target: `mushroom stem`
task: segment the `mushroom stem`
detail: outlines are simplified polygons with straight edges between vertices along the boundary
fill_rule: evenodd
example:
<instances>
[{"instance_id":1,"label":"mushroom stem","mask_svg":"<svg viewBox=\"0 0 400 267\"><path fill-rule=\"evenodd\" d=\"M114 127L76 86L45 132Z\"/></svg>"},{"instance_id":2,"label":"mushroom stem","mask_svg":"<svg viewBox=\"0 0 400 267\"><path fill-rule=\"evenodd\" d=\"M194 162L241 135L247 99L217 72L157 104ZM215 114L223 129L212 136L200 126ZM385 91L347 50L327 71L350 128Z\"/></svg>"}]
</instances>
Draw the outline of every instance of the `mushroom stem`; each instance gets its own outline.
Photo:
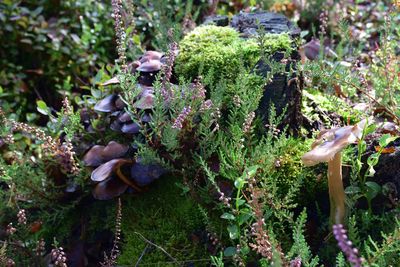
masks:
<instances>
[{"instance_id":1,"label":"mushroom stem","mask_svg":"<svg viewBox=\"0 0 400 267\"><path fill-rule=\"evenodd\" d=\"M341 152L337 152L331 161L328 162L328 181L330 204L330 217L332 222L336 224L342 224L345 214L345 194L342 179L342 171Z\"/></svg>"}]
</instances>

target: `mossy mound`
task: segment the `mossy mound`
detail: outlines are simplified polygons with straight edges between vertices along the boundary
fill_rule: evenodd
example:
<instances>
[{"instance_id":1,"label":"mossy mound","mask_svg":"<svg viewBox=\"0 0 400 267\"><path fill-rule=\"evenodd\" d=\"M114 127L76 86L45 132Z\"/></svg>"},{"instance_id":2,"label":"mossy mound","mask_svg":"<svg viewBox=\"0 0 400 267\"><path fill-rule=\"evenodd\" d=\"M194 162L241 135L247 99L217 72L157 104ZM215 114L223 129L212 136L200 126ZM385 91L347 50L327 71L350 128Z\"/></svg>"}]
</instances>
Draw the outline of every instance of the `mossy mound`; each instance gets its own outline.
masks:
<instances>
[{"instance_id":1,"label":"mossy mound","mask_svg":"<svg viewBox=\"0 0 400 267\"><path fill-rule=\"evenodd\" d=\"M122 228L123 238L122 253L118 260L119 264L124 265L134 266L148 245L148 248L140 261L140 265L150 264L156 266L176 266L176 263L158 248L148 244L144 238L163 248L174 258L178 261L184 261L188 262L192 259L208 258L205 248L200 244L193 243L191 236L199 229L204 228L202 224L202 218L196 203L190 197L181 195L182 191L176 184L180 179L172 177L164 177L151 186L150 190L135 197L125 195L123 202L123 215Z\"/></svg>"},{"instance_id":2,"label":"mossy mound","mask_svg":"<svg viewBox=\"0 0 400 267\"><path fill-rule=\"evenodd\" d=\"M354 109L347 103L344 100L333 95L327 95L320 91L313 89L303 90L303 111L304 115L312 121L317 121L322 119L324 121L329 121L328 115L334 112L336 114L344 119L349 120L350 123L357 123L362 119L364 114L360 111ZM318 109L317 111L311 104L312 103L317 105Z\"/></svg>"},{"instance_id":3,"label":"mossy mound","mask_svg":"<svg viewBox=\"0 0 400 267\"><path fill-rule=\"evenodd\" d=\"M214 82L224 78L229 80L236 77L243 65L253 67L259 59L260 53L260 48L255 38L243 39L236 30L230 27L220 27L212 25L196 27L192 32L185 36L179 44L180 50L179 54L176 60L175 70L178 75L182 75L188 79L193 79L199 75L203 75L213 71ZM263 42L263 46L268 54L272 54L278 51L289 51L291 48L291 38L286 34L266 34Z\"/></svg>"}]
</instances>

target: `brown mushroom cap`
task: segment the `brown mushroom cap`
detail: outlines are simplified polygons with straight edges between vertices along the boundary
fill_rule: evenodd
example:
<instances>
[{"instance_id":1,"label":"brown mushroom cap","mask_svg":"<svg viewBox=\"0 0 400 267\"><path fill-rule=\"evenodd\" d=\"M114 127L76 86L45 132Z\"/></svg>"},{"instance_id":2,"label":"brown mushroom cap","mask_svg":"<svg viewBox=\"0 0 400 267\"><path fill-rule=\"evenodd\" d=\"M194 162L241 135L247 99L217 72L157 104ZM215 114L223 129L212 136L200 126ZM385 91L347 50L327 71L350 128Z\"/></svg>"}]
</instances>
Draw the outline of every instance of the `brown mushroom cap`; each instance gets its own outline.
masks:
<instances>
[{"instance_id":1,"label":"brown mushroom cap","mask_svg":"<svg viewBox=\"0 0 400 267\"><path fill-rule=\"evenodd\" d=\"M92 147L91 147L88 152L84 155L83 160L83 161L86 167L87 166L93 167L98 166L104 162L104 160L102 156L102 153L104 149L104 146L100 145L96 145Z\"/></svg>"},{"instance_id":2,"label":"brown mushroom cap","mask_svg":"<svg viewBox=\"0 0 400 267\"><path fill-rule=\"evenodd\" d=\"M111 177L115 169L121 164L127 160L121 159L113 159L101 165L94 170L91 175L91 180L95 182L101 182Z\"/></svg>"},{"instance_id":3,"label":"brown mushroom cap","mask_svg":"<svg viewBox=\"0 0 400 267\"><path fill-rule=\"evenodd\" d=\"M127 152L129 148L127 145L120 144L114 141L110 141L107 145L102 152L102 157L104 161L107 161L115 158L119 158L124 156Z\"/></svg>"},{"instance_id":4,"label":"brown mushroom cap","mask_svg":"<svg viewBox=\"0 0 400 267\"><path fill-rule=\"evenodd\" d=\"M160 60L164 54L157 51L147 51L139 58L140 63L144 63L151 60Z\"/></svg>"},{"instance_id":5,"label":"brown mushroom cap","mask_svg":"<svg viewBox=\"0 0 400 267\"><path fill-rule=\"evenodd\" d=\"M153 91L144 91L141 96L139 100L134 103L134 107L140 109L152 109L154 106L154 101L155 95L151 92Z\"/></svg>"},{"instance_id":6,"label":"brown mushroom cap","mask_svg":"<svg viewBox=\"0 0 400 267\"><path fill-rule=\"evenodd\" d=\"M323 162L327 162L331 160L335 155L348 145L355 142L361 138L363 130L365 126L366 122L364 120L353 126L348 126L322 131L318 136L316 141L312 145L312 150L304 154L301 159L305 166L312 166L318 163Z\"/></svg>"},{"instance_id":7,"label":"brown mushroom cap","mask_svg":"<svg viewBox=\"0 0 400 267\"><path fill-rule=\"evenodd\" d=\"M94 197L95 198L99 200L108 200L116 197L119 196L125 192L128 187L128 185L119 179L113 176L110 177L110 178L101 182L96 185L92 192L92 193Z\"/></svg>"},{"instance_id":8,"label":"brown mushroom cap","mask_svg":"<svg viewBox=\"0 0 400 267\"><path fill-rule=\"evenodd\" d=\"M301 47L304 49L305 56L309 59L312 60L314 60L319 56L320 46L320 41L317 39L313 38L313 39Z\"/></svg>"},{"instance_id":9,"label":"brown mushroom cap","mask_svg":"<svg viewBox=\"0 0 400 267\"><path fill-rule=\"evenodd\" d=\"M124 156L127 152L129 148L128 146L120 144L114 141L110 141L107 145L108 146L97 145L93 146L85 155L83 159L84 162L86 166L92 167L96 167L100 165L105 162L115 158L120 158Z\"/></svg>"},{"instance_id":10,"label":"brown mushroom cap","mask_svg":"<svg viewBox=\"0 0 400 267\"><path fill-rule=\"evenodd\" d=\"M161 70L162 63L158 60L150 60L141 64L137 69L138 71L147 73L148 72L156 72Z\"/></svg>"},{"instance_id":11,"label":"brown mushroom cap","mask_svg":"<svg viewBox=\"0 0 400 267\"><path fill-rule=\"evenodd\" d=\"M118 116L118 121L122 123L124 123L132 121L131 115L127 112L123 112L122 114Z\"/></svg>"},{"instance_id":12,"label":"brown mushroom cap","mask_svg":"<svg viewBox=\"0 0 400 267\"><path fill-rule=\"evenodd\" d=\"M94 108L95 111L104 112L112 112L116 110L115 101L116 101L118 96L116 94L112 94L97 102Z\"/></svg>"},{"instance_id":13,"label":"brown mushroom cap","mask_svg":"<svg viewBox=\"0 0 400 267\"><path fill-rule=\"evenodd\" d=\"M137 123L133 122L132 123L128 123L124 124L123 125L121 129L121 130L123 133L132 134L136 134L140 132L140 127Z\"/></svg>"},{"instance_id":14,"label":"brown mushroom cap","mask_svg":"<svg viewBox=\"0 0 400 267\"><path fill-rule=\"evenodd\" d=\"M119 84L120 82L117 77L114 77L101 84L103 86L111 85L115 84Z\"/></svg>"}]
</instances>

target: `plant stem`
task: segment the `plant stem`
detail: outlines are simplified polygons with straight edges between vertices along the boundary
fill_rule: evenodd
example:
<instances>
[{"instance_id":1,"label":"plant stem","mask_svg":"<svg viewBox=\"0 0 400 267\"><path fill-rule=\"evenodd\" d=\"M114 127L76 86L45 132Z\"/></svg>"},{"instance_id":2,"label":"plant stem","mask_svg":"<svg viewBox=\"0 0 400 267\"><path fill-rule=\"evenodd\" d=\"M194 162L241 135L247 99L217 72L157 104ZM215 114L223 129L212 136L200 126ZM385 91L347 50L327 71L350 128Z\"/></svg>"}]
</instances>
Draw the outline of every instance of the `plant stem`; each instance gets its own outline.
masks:
<instances>
[{"instance_id":1,"label":"plant stem","mask_svg":"<svg viewBox=\"0 0 400 267\"><path fill-rule=\"evenodd\" d=\"M342 179L342 172L341 151L335 154L333 159L328 162L328 184L329 188L330 208L330 217L331 223L342 224L345 214L345 194Z\"/></svg>"}]
</instances>

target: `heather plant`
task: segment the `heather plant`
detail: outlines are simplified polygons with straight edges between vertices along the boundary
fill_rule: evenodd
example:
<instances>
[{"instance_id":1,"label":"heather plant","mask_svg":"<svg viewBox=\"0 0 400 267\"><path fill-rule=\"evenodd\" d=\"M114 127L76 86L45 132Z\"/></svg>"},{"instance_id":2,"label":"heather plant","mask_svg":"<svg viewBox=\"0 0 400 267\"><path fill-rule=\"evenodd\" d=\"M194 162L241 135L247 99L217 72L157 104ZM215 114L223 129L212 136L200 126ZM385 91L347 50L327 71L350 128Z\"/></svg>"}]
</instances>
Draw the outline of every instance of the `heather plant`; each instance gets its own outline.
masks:
<instances>
[{"instance_id":1,"label":"heather plant","mask_svg":"<svg viewBox=\"0 0 400 267\"><path fill-rule=\"evenodd\" d=\"M370 83L360 79L360 61L349 67L347 54L361 57L362 48L356 49L357 40L348 41L349 23L332 24L332 11L323 11L320 17L318 56L296 69L287 65L295 44L286 34L270 35L258 30L258 38L242 39L231 27L201 26L190 32L206 7L202 1L155 1L151 3L113 0L106 14L114 18L116 62L99 68L97 75L90 79L90 93L68 98L76 80L66 78L62 86L66 96L58 108L44 98L36 101L36 109L47 121L46 128L18 122L18 113L7 114L14 106L6 104L7 115L1 112L0 138L0 224L5 226L6 236L0 235L0 264L42 264L44 259L56 266L66 266L76 258L103 266L156 264L161 265L210 264L217 266L330 266L334 264L338 266L396 266L399 244L398 200L390 198L392 206L380 210L376 208L386 188L374 179L374 172L396 138L394 132L382 134L372 126L365 128L355 147L344 151L343 181L349 201L345 204L350 208L345 221L332 229L329 223L328 186L323 177L326 167L304 168L300 157L309 149L313 131L359 121L367 112L353 112L347 103L358 100L358 94L374 105L374 110L385 115L396 122L396 91L398 79L391 73L397 71L392 29L381 35L388 43L380 47L364 76ZM310 124L304 126L297 138L292 136L283 121L285 111L276 111L272 102L264 114L258 109L265 90L276 74L290 76L294 74L309 87L304 105ZM211 13L239 8L243 1L235 1L232 7L217 9L225 4L214 1ZM331 49L320 49L328 35L341 40ZM301 12L319 12L318 1L309 1ZM271 69L262 75L256 71L260 61ZM277 63L269 57L276 52L285 57ZM275 9L285 6L290 13L290 3L273 5ZM337 96L323 97L327 90ZM162 48L165 53L154 51L150 47ZM388 19L384 27L392 27ZM264 1L261 6L272 5ZM321 137L320 143L328 141Z\"/></svg>"}]
</instances>

